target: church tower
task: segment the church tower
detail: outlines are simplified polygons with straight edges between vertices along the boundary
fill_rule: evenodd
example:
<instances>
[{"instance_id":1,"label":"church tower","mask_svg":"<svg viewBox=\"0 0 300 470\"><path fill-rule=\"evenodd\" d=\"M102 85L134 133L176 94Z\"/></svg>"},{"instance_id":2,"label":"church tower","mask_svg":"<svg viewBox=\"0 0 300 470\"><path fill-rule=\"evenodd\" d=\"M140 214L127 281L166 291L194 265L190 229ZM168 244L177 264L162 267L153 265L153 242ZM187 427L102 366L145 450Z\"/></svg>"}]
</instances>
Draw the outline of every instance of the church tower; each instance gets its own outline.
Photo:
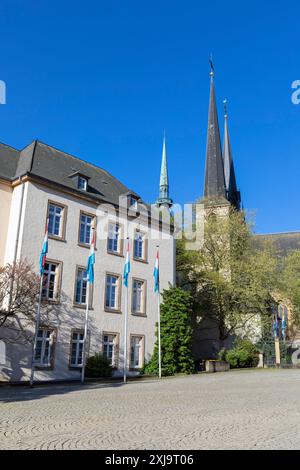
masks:
<instances>
[{"instance_id":1,"label":"church tower","mask_svg":"<svg viewBox=\"0 0 300 470\"><path fill-rule=\"evenodd\" d=\"M214 69L211 61L210 82L210 87L207 134L204 194L203 202L208 207L230 207L230 205L240 211L240 201L241 203L240 193L237 188L234 166L228 128L228 118L226 100L224 102L225 106L224 113L224 131L223 156L222 151L219 126L214 84Z\"/></svg>"},{"instance_id":2,"label":"church tower","mask_svg":"<svg viewBox=\"0 0 300 470\"><path fill-rule=\"evenodd\" d=\"M169 187L168 172L167 163L166 148L166 144L165 133L164 135L163 141L162 158L161 164L160 181L160 186L159 197L156 202L157 206L160 207L167 207L168 209L172 206L173 202L171 198L169 196Z\"/></svg>"},{"instance_id":3,"label":"church tower","mask_svg":"<svg viewBox=\"0 0 300 470\"><path fill-rule=\"evenodd\" d=\"M228 124L227 101L228 100L224 100L224 135L223 146L224 168L224 172L226 189L226 193L228 201L237 209L235 210L240 210L240 206L241 200L240 191L238 191L236 181L234 166L232 155L231 145L229 135Z\"/></svg>"},{"instance_id":4,"label":"church tower","mask_svg":"<svg viewBox=\"0 0 300 470\"><path fill-rule=\"evenodd\" d=\"M224 169L221 146L220 133L218 119L216 102L214 84L214 71L211 63L210 80L210 93L209 100L208 123L207 134L206 157L205 175L204 196L207 199L226 199L226 191L224 173Z\"/></svg>"}]
</instances>

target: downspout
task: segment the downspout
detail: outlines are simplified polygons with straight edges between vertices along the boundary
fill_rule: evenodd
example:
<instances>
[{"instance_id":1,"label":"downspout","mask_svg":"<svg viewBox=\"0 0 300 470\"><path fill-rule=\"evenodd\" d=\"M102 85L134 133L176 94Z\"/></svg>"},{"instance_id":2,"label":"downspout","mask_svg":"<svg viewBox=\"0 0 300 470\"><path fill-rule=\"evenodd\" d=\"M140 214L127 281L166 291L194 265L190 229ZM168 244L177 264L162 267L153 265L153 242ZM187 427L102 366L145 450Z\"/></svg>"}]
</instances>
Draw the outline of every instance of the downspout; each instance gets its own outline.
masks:
<instances>
[{"instance_id":1,"label":"downspout","mask_svg":"<svg viewBox=\"0 0 300 470\"><path fill-rule=\"evenodd\" d=\"M21 219L22 221L23 208L24 194L25 184L21 177L19 177L19 181L20 181L22 185L21 192L21 197L19 213L18 217L17 234L16 238L14 251L13 264L15 264L17 259L17 255L19 242L20 235Z\"/></svg>"}]
</instances>

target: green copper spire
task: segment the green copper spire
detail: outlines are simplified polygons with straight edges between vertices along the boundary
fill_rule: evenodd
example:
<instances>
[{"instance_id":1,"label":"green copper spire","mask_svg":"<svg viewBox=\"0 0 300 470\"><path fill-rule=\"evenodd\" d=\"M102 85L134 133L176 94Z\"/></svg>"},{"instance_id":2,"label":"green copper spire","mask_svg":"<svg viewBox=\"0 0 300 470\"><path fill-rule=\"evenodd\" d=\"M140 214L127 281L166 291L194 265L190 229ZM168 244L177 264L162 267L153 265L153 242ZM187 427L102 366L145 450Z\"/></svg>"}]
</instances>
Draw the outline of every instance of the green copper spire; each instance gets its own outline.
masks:
<instances>
[{"instance_id":1,"label":"green copper spire","mask_svg":"<svg viewBox=\"0 0 300 470\"><path fill-rule=\"evenodd\" d=\"M165 133L164 136L163 142L162 159L161 165L160 182L160 188L159 197L156 202L158 206L167 205L165 206L171 207L173 201L170 199L169 194L169 189L168 174L167 165L166 148L166 144Z\"/></svg>"}]
</instances>

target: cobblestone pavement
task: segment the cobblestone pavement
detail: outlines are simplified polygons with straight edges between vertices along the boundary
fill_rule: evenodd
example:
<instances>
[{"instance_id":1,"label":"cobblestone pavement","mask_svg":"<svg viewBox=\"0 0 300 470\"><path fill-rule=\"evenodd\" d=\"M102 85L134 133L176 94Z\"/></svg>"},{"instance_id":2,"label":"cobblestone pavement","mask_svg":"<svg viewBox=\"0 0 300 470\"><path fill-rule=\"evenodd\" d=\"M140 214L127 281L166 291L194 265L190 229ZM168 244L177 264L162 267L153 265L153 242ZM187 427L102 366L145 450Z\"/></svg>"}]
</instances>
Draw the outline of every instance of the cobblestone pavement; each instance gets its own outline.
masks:
<instances>
[{"instance_id":1,"label":"cobblestone pavement","mask_svg":"<svg viewBox=\"0 0 300 470\"><path fill-rule=\"evenodd\" d=\"M207 449L300 449L300 370L249 370L212 374L206 374L157 380L110 384L66 385L45 386L32 389L26 387L0 388L0 449Z\"/></svg>"}]
</instances>

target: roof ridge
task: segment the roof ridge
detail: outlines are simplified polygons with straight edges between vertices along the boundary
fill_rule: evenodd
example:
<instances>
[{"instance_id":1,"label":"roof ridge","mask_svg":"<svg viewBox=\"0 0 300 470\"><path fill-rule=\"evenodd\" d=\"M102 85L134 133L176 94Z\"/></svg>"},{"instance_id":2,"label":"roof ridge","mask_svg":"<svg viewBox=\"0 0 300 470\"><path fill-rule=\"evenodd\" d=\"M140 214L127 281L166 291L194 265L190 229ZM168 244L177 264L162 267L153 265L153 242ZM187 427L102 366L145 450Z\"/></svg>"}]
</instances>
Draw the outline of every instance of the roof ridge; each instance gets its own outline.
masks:
<instances>
[{"instance_id":1,"label":"roof ridge","mask_svg":"<svg viewBox=\"0 0 300 470\"><path fill-rule=\"evenodd\" d=\"M294 230L296 231L279 232L264 233L260 233L254 234L257 236L262 236L279 235L296 234L300 234L300 230Z\"/></svg>"},{"instance_id":2,"label":"roof ridge","mask_svg":"<svg viewBox=\"0 0 300 470\"><path fill-rule=\"evenodd\" d=\"M1 145L16 151L19 152L20 152L20 150L14 147L11 147L13 146L7 144L3 142L0 142L0 146Z\"/></svg>"}]
</instances>

